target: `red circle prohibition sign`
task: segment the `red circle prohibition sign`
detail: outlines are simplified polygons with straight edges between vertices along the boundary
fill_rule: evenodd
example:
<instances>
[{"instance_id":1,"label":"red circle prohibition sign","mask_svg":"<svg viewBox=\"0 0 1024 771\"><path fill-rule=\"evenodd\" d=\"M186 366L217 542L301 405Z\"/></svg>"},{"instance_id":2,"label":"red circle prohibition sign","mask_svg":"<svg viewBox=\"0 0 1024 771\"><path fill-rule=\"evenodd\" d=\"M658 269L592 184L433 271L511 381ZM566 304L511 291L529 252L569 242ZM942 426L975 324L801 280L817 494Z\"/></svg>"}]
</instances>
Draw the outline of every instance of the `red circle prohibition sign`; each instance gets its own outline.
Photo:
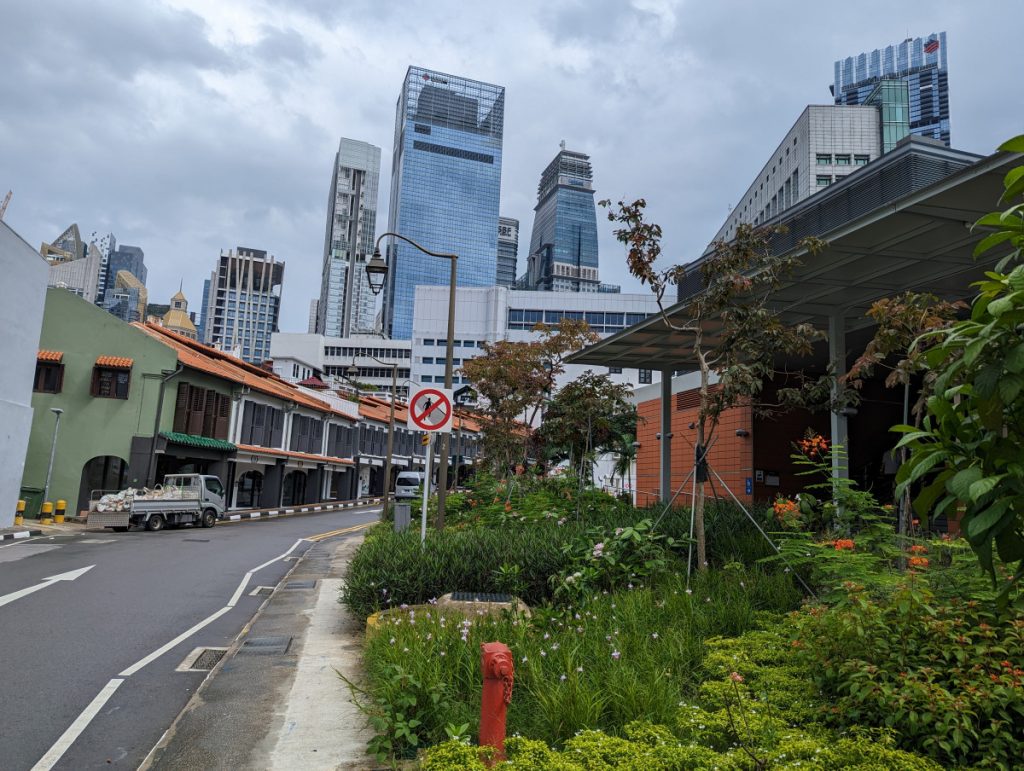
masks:
<instances>
[{"instance_id":1,"label":"red circle prohibition sign","mask_svg":"<svg viewBox=\"0 0 1024 771\"><path fill-rule=\"evenodd\" d=\"M417 395L416 402L410 407L410 414L414 423L424 430L429 431L436 430L443 426L448 421L451 411L451 402L445 394L435 389L423 389ZM417 411L418 404L422 401L425 396L437 400L430 401L428 405Z\"/></svg>"}]
</instances>

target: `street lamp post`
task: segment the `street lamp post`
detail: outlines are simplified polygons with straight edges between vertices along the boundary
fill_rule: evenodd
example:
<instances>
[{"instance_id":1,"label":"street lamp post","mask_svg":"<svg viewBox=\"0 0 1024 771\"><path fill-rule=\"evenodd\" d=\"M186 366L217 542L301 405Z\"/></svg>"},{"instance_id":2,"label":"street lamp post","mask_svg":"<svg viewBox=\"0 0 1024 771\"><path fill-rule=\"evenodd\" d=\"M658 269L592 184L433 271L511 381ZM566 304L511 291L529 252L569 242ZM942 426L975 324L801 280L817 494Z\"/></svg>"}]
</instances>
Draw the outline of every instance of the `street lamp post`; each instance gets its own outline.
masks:
<instances>
[{"instance_id":1,"label":"street lamp post","mask_svg":"<svg viewBox=\"0 0 1024 771\"><path fill-rule=\"evenodd\" d=\"M453 360L458 254L437 252L429 250L407 237L395 232L384 232L376 240L372 257L366 266L367 277L373 294L379 294L383 287L388 270L387 263L383 260L379 248L380 242L386 237L396 238L409 244L428 256L450 260L449 303L447 325L447 343L444 387L450 390L452 386L453 370ZM443 432L441 439L441 462L439 467L437 529L443 529L445 524L445 504L447 493L447 485L450 445L450 432Z\"/></svg>"},{"instance_id":2,"label":"street lamp post","mask_svg":"<svg viewBox=\"0 0 1024 771\"><path fill-rule=\"evenodd\" d=\"M392 380L387 447L384 488L384 505L382 509L382 517L386 515L391 483L391 474L393 459L393 447L395 424L395 400L397 396L397 376L398 362L383 362L372 355L368 357L374 361L380 364L391 368Z\"/></svg>"},{"instance_id":3,"label":"street lamp post","mask_svg":"<svg viewBox=\"0 0 1024 771\"><path fill-rule=\"evenodd\" d=\"M51 412L55 413L55 422L51 445L51 450L44 488L43 503L47 502L49 498L49 491L55 455L60 419L64 410L60 408L51 408Z\"/></svg>"}]
</instances>

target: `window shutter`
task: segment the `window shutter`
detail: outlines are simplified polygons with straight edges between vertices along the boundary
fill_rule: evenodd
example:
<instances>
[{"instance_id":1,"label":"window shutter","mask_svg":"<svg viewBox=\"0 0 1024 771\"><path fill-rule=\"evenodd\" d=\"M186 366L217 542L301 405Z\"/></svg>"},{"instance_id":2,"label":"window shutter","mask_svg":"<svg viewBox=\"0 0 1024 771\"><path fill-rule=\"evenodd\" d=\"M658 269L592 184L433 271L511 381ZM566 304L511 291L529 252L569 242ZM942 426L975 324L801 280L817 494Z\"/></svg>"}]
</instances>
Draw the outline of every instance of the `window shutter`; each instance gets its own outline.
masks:
<instances>
[{"instance_id":1,"label":"window shutter","mask_svg":"<svg viewBox=\"0 0 1024 771\"><path fill-rule=\"evenodd\" d=\"M314 419L310 452L321 455L323 447L323 422L319 419Z\"/></svg>"},{"instance_id":2,"label":"window shutter","mask_svg":"<svg viewBox=\"0 0 1024 771\"><path fill-rule=\"evenodd\" d=\"M190 393L190 405L189 409L187 433L191 435L201 435L203 430L203 423L204 409L206 397L206 390L201 388L193 387Z\"/></svg>"},{"instance_id":3,"label":"window shutter","mask_svg":"<svg viewBox=\"0 0 1024 771\"><path fill-rule=\"evenodd\" d=\"M266 415L266 406L253 403L252 439L251 443L255 445L266 446L266 436L270 435L265 425Z\"/></svg>"},{"instance_id":4,"label":"window shutter","mask_svg":"<svg viewBox=\"0 0 1024 771\"><path fill-rule=\"evenodd\" d=\"M180 382L177 387L177 391L173 424L173 431L177 433L186 433L188 421L189 392L191 387L188 383Z\"/></svg>"},{"instance_id":5,"label":"window shutter","mask_svg":"<svg viewBox=\"0 0 1024 771\"><path fill-rule=\"evenodd\" d=\"M252 439L253 411L254 403L246 401L244 407L242 421L241 439L240 440L242 444L253 444Z\"/></svg>"},{"instance_id":6,"label":"window shutter","mask_svg":"<svg viewBox=\"0 0 1024 771\"><path fill-rule=\"evenodd\" d=\"M212 389L207 389L205 396L205 401L203 415L203 420L202 435L206 437L214 437L215 425L217 417L217 405L219 395Z\"/></svg>"},{"instance_id":7,"label":"window shutter","mask_svg":"<svg viewBox=\"0 0 1024 771\"><path fill-rule=\"evenodd\" d=\"M264 446L280 447L283 437L284 413L279 409L268 408L269 415L268 418L269 438L269 445Z\"/></svg>"},{"instance_id":8,"label":"window shutter","mask_svg":"<svg viewBox=\"0 0 1024 771\"><path fill-rule=\"evenodd\" d=\"M214 427L214 438L222 440L227 440L229 431L231 398L227 395L217 394L217 412Z\"/></svg>"}]
</instances>

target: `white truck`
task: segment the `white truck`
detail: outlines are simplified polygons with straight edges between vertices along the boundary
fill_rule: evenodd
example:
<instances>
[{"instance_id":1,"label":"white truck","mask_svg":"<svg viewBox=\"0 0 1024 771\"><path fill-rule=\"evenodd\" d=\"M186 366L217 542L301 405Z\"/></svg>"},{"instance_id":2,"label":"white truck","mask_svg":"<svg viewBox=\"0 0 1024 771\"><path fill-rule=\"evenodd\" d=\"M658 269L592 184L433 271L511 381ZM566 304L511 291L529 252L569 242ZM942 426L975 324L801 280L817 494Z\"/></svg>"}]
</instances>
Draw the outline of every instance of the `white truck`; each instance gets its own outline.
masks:
<instances>
[{"instance_id":1,"label":"white truck","mask_svg":"<svg viewBox=\"0 0 1024 771\"><path fill-rule=\"evenodd\" d=\"M87 521L88 525L109 528L117 532L127 531L131 526L143 526L150 531L162 530L166 526L174 527L185 524L193 524L208 528L213 527L225 511L224 488L219 478L211 475L189 474L166 475L163 484L154 490L140 491L129 490L102 496L91 504Z\"/></svg>"}]
</instances>

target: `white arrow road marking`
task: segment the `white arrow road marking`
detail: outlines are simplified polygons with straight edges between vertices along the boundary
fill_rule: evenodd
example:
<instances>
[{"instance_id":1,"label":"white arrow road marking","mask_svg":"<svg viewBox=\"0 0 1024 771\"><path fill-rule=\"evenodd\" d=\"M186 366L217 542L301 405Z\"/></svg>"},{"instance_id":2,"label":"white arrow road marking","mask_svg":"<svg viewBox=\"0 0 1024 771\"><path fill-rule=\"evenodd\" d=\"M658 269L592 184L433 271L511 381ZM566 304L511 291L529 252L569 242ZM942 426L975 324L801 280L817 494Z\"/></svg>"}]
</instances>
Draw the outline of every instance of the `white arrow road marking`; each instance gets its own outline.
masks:
<instances>
[{"instance_id":1,"label":"white arrow road marking","mask_svg":"<svg viewBox=\"0 0 1024 771\"><path fill-rule=\"evenodd\" d=\"M76 570L67 572L43 579L41 583L0 597L0 607L8 604L40 590L48 587L59 581L73 581L80 577L93 568L96 565L92 565Z\"/></svg>"}]
</instances>

